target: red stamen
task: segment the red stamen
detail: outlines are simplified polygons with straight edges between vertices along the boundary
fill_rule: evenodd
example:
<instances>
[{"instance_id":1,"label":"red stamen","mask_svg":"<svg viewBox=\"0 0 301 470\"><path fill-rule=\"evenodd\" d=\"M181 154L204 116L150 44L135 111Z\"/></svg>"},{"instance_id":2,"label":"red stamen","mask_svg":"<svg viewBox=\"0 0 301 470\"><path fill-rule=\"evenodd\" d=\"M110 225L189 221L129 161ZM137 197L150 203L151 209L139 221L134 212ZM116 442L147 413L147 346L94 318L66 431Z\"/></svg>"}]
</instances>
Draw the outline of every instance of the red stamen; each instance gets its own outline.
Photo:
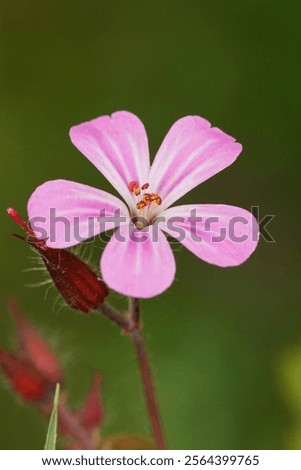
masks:
<instances>
[{"instance_id":1,"label":"red stamen","mask_svg":"<svg viewBox=\"0 0 301 470\"><path fill-rule=\"evenodd\" d=\"M136 189L139 188L139 183L136 181L131 181L128 186L128 188L131 192L135 192Z\"/></svg>"}]
</instances>

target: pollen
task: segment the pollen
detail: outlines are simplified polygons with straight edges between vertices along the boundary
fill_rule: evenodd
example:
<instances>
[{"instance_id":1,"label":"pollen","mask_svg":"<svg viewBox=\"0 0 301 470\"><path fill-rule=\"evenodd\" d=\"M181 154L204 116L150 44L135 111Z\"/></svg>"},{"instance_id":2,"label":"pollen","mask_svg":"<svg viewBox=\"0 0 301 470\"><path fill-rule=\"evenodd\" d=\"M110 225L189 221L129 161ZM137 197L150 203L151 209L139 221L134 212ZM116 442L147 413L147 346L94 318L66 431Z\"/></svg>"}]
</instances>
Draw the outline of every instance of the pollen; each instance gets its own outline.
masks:
<instances>
[{"instance_id":1,"label":"pollen","mask_svg":"<svg viewBox=\"0 0 301 470\"><path fill-rule=\"evenodd\" d=\"M143 200L139 201L136 205L137 209L140 210L146 207L147 205L147 203Z\"/></svg>"},{"instance_id":2,"label":"pollen","mask_svg":"<svg viewBox=\"0 0 301 470\"><path fill-rule=\"evenodd\" d=\"M144 193L143 200L148 203L152 202L151 196L153 196L149 193Z\"/></svg>"},{"instance_id":3,"label":"pollen","mask_svg":"<svg viewBox=\"0 0 301 470\"><path fill-rule=\"evenodd\" d=\"M162 198L156 193L151 193L143 192L148 189L150 185L149 185L148 181L141 186L138 185L140 184L136 181L131 181L128 186L129 190L134 193L135 196L140 196L141 194L141 198L136 204L136 208L139 210L143 210L145 207L150 206L153 202L157 205L161 205L162 203Z\"/></svg>"},{"instance_id":4,"label":"pollen","mask_svg":"<svg viewBox=\"0 0 301 470\"><path fill-rule=\"evenodd\" d=\"M143 195L143 199L136 204L137 209L140 210L145 208L146 207L151 205L153 201L156 205L160 205L162 204L162 200L160 196L157 194L146 193Z\"/></svg>"}]
</instances>

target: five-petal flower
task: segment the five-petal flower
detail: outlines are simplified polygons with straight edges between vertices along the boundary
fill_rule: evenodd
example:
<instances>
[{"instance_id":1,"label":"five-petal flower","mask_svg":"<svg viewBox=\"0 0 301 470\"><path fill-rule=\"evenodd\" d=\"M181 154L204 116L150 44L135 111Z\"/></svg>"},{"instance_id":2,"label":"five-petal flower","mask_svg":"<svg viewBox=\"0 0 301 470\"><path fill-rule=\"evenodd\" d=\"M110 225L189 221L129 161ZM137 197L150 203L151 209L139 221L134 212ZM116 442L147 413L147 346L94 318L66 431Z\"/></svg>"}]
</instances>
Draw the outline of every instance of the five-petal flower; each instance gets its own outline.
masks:
<instances>
[{"instance_id":1,"label":"five-petal flower","mask_svg":"<svg viewBox=\"0 0 301 470\"><path fill-rule=\"evenodd\" d=\"M31 196L28 205L28 213L31 221L42 217L46 220L44 227L48 236L47 245L53 248L67 248L111 228L116 228L101 257L101 272L104 280L113 290L132 297L145 298L156 296L168 288L174 280L176 268L173 253L164 233L174 236L181 230L183 236L180 240L184 246L200 258L208 262L222 267L239 265L245 261L255 249L258 241L258 225L252 214L244 209L228 205L187 205L169 207L176 201L195 187L233 163L242 150L242 146L218 128L213 128L207 120L197 116L187 116L179 120L170 128L151 166L150 161L147 136L142 122L132 113L121 111L109 116L103 116L70 128L70 136L73 143L106 178L119 193L125 202L104 191L71 181L57 180L47 182L38 187ZM53 208L58 221L67 220L69 225L68 234L50 219ZM117 213L124 219L121 223L116 217ZM99 223L104 218L107 224Z\"/></svg>"}]
</instances>

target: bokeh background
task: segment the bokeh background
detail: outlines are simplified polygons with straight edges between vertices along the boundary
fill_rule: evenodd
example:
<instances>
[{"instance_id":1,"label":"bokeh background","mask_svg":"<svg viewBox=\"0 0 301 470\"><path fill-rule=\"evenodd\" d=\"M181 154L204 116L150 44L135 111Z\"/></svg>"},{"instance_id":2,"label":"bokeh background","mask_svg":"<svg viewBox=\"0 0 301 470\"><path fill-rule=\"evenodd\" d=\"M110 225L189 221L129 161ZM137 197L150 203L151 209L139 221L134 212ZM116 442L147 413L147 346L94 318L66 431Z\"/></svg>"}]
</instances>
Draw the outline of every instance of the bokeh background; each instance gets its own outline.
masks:
<instances>
[{"instance_id":1,"label":"bokeh background","mask_svg":"<svg viewBox=\"0 0 301 470\"><path fill-rule=\"evenodd\" d=\"M151 354L160 405L170 449L192 449L301 448L301 321L298 289L300 282L298 231L300 227L299 209L292 204L299 199L299 99L298 37L300 8L293 8L298 3L275 0L225 1L182 0L72 1L2 0L0 32L1 72L0 80L1 258L0 348L13 348L13 327L2 303L9 296L15 296L28 317L46 336L62 360L72 406L79 406L88 388L92 372L100 369L104 376L103 394L106 411L104 434L125 433L150 435L132 344L106 321L97 315L84 316L54 304L56 292L50 292L45 300L46 287L28 288L24 284L41 281L38 273L23 273L31 265L28 248L9 234L17 229L5 213L6 206L14 206L25 216L27 199L36 186L49 179L66 178L110 190L109 184L70 143L68 133L70 126L103 114L125 109L135 113L145 122L153 155L169 127L177 118L190 114L202 115L244 144L244 151L236 163L184 197L182 202L210 202L234 204L248 209L253 205L259 206L261 215L276 214L269 227L276 243L265 243L262 239L256 252L248 262L237 268L223 269L203 263L184 249L176 248L177 280L169 291L157 298L143 302L144 331ZM43 447L47 424L37 411L18 401L2 379L0 385L0 449L31 449ZM96 264L103 246L100 241L92 253ZM117 295L113 300L116 306L125 307L123 299Z\"/></svg>"}]
</instances>

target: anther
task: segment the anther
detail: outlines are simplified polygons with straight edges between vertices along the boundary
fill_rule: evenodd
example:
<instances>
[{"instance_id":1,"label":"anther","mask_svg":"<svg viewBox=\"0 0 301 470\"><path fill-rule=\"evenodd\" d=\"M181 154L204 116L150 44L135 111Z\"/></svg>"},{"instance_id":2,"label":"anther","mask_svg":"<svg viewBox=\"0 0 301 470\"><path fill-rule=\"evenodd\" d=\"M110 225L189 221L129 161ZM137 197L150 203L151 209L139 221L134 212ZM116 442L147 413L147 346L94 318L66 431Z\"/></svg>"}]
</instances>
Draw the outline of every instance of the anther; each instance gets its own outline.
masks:
<instances>
[{"instance_id":1,"label":"anther","mask_svg":"<svg viewBox=\"0 0 301 470\"><path fill-rule=\"evenodd\" d=\"M149 188L149 183L146 183L141 186L141 190L145 190Z\"/></svg>"},{"instance_id":2,"label":"anther","mask_svg":"<svg viewBox=\"0 0 301 470\"><path fill-rule=\"evenodd\" d=\"M154 202L158 205L161 205L162 204L162 200L160 196L157 196Z\"/></svg>"},{"instance_id":3,"label":"anther","mask_svg":"<svg viewBox=\"0 0 301 470\"><path fill-rule=\"evenodd\" d=\"M147 204L146 203L143 199L142 201L139 201L136 205L137 209L140 210L146 207Z\"/></svg>"},{"instance_id":4,"label":"anther","mask_svg":"<svg viewBox=\"0 0 301 470\"><path fill-rule=\"evenodd\" d=\"M147 205L151 204L152 200L151 199L151 194L147 193L146 192L143 196L143 200L145 201Z\"/></svg>"},{"instance_id":5,"label":"anther","mask_svg":"<svg viewBox=\"0 0 301 470\"><path fill-rule=\"evenodd\" d=\"M128 186L128 188L131 192L135 192L136 189L139 188L139 183L136 181L131 181Z\"/></svg>"},{"instance_id":6,"label":"anther","mask_svg":"<svg viewBox=\"0 0 301 470\"><path fill-rule=\"evenodd\" d=\"M134 192L136 196L140 195L141 191L139 187L137 187L134 191Z\"/></svg>"}]
</instances>

